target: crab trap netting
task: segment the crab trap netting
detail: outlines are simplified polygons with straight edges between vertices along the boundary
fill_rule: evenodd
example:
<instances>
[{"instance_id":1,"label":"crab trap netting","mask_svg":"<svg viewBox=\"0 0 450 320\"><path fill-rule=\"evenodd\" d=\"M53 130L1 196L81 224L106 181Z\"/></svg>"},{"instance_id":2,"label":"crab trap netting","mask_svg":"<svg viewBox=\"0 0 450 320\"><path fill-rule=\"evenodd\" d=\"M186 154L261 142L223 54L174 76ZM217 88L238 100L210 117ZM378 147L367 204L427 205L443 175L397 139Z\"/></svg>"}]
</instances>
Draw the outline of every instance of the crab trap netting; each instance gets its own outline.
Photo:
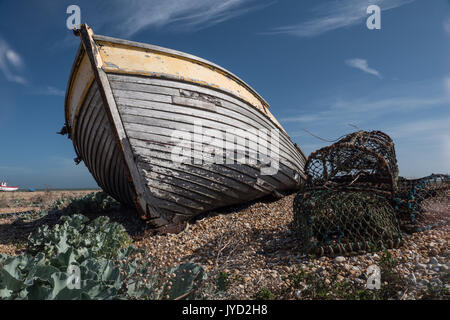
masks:
<instances>
[{"instance_id":1,"label":"crab trap netting","mask_svg":"<svg viewBox=\"0 0 450 320\"><path fill-rule=\"evenodd\" d=\"M354 252L358 253L375 250L384 247L395 247L399 245L401 237L394 211L389 201L384 195L374 193L370 191L335 191L324 189L317 189L299 193L294 202L294 226L306 251L320 255L326 254L330 255Z\"/></svg>"},{"instance_id":2,"label":"crab trap netting","mask_svg":"<svg viewBox=\"0 0 450 320\"><path fill-rule=\"evenodd\" d=\"M385 133L378 131L367 132L365 131L359 131L348 135L332 145L318 150L311 154L306 164L306 169L308 176L307 184L310 186L346 190L366 190L371 189L383 192L393 192L396 188L396 183L398 175L398 169L393 141Z\"/></svg>"},{"instance_id":3,"label":"crab trap netting","mask_svg":"<svg viewBox=\"0 0 450 320\"><path fill-rule=\"evenodd\" d=\"M442 223L447 223L450 219L450 176L441 174L434 174L418 179L407 179L400 177L398 181L398 190L393 196L393 205L403 230L408 232L415 231L421 231L435 227Z\"/></svg>"},{"instance_id":4,"label":"crab trap netting","mask_svg":"<svg viewBox=\"0 0 450 320\"><path fill-rule=\"evenodd\" d=\"M422 179L410 180L398 177L398 168L393 140L381 131L359 131L348 135L332 145L318 150L309 156L306 166L307 180L303 188L297 195L294 201L294 221L293 226L298 235L304 250L318 254L338 254L367 252L387 248L397 247L401 241L401 230L405 230L404 226L415 224L429 213L431 207L449 212L449 177L444 175L433 175Z\"/></svg>"}]
</instances>

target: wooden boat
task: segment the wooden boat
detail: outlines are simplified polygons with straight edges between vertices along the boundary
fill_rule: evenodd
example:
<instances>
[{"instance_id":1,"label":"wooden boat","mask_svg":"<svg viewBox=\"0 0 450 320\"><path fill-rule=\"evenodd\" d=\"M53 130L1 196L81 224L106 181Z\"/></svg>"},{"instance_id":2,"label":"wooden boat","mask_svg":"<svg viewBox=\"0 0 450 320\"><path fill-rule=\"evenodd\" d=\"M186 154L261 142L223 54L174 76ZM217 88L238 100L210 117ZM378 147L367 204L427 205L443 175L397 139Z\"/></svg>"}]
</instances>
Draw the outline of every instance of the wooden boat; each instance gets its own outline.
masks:
<instances>
[{"instance_id":1,"label":"wooden boat","mask_svg":"<svg viewBox=\"0 0 450 320\"><path fill-rule=\"evenodd\" d=\"M226 70L210 62L188 54L156 46L133 42L97 35L86 25L81 25L74 33L82 39L72 69L65 100L65 125L60 133L69 135L78 156L76 163L83 161L101 188L120 202L135 207L142 217L155 227L172 232L189 219L201 213L221 207L245 202L273 193L297 189L305 178L304 169L306 157L297 145L292 142L282 127L270 112L268 104L247 84ZM203 152L207 147L229 141L227 134L232 131L235 151L226 150L221 159L245 157L250 161L208 162L194 152L184 158L185 162L173 161L174 150L180 146L174 136L181 133L192 138L199 123L206 132L201 139L194 140L189 146ZM260 143L268 142L266 153L254 149L249 145L256 140ZM218 132L215 143L207 144L204 138L212 131ZM276 162L279 168L272 174L263 173L263 168L270 168ZM261 136L261 132L278 133L278 140ZM221 157L220 152L210 154Z\"/></svg>"}]
</instances>

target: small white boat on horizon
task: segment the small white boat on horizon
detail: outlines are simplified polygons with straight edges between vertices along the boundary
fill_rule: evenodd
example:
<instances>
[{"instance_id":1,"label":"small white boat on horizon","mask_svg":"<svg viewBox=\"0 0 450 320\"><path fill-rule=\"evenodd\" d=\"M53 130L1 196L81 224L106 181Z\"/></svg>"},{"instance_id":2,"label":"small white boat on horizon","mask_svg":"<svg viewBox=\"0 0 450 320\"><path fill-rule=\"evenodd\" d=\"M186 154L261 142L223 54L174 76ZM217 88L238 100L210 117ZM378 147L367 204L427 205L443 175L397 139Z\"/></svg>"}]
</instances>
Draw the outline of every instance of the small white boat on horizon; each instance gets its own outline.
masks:
<instances>
[{"instance_id":1,"label":"small white boat on horizon","mask_svg":"<svg viewBox=\"0 0 450 320\"><path fill-rule=\"evenodd\" d=\"M16 191L20 188L17 186L8 186L6 182L1 182L0 185L0 191L11 192Z\"/></svg>"}]
</instances>

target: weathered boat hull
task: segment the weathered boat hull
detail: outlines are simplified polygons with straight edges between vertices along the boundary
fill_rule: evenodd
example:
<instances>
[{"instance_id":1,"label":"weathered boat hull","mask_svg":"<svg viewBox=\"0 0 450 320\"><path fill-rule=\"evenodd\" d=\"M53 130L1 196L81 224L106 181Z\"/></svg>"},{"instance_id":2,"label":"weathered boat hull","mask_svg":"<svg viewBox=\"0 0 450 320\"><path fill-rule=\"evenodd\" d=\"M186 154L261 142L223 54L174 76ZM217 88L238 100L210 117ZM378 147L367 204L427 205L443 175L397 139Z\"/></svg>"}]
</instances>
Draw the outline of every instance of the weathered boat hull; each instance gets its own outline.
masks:
<instances>
[{"instance_id":1,"label":"weathered boat hull","mask_svg":"<svg viewBox=\"0 0 450 320\"><path fill-rule=\"evenodd\" d=\"M223 69L202 59L167 49L94 35L84 24L78 32L82 40L72 71L66 98L66 130L73 141L79 161L83 160L97 182L107 193L123 203L136 207L142 217L157 227L179 224L203 212L252 200L277 191L297 189L304 178L305 155L293 144L281 126L270 113L264 100L240 79Z\"/></svg>"}]
</instances>

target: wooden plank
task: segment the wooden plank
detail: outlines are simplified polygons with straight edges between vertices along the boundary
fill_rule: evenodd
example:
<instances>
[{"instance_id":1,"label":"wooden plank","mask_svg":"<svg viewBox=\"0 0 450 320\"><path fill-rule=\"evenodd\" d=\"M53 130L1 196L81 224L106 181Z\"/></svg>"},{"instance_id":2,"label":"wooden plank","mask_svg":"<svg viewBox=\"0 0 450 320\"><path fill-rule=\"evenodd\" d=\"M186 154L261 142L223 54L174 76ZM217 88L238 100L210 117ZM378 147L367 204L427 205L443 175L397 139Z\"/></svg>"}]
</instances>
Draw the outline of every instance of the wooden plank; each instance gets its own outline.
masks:
<instances>
[{"instance_id":1,"label":"wooden plank","mask_svg":"<svg viewBox=\"0 0 450 320\"><path fill-rule=\"evenodd\" d=\"M198 190L202 190L203 193L212 195L217 194L226 199L226 198L241 199L240 194L252 191L249 186L242 184L235 188L236 183L234 181L231 185L227 185L218 181L204 176L201 172L192 171L184 171L178 167L174 168L169 161L164 161L167 159L156 158L157 161L145 164L143 163L139 166L145 170L160 173L173 177L179 181L183 185L186 183L193 185L198 186Z\"/></svg>"},{"instance_id":2,"label":"wooden plank","mask_svg":"<svg viewBox=\"0 0 450 320\"><path fill-rule=\"evenodd\" d=\"M239 184L244 184L248 187L255 188L256 181L259 176L252 168L246 165L219 165L215 164L201 165L195 165L191 163L175 163L171 162L170 154L142 148L136 148L136 152L146 159L149 165L149 170L151 170L153 165L164 165L164 162L172 163L172 168L178 170L195 171L202 176L218 183L222 183L228 187L239 188ZM262 176L261 179L264 179L269 185L276 185L278 189L283 189L282 185L286 188L294 185L293 181L287 184L282 184L271 176Z\"/></svg>"},{"instance_id":3,"label":"wooden plank","mask_svg":"<svg viewBox=\"0 0 450 320\"><path fill-rule=\"evenodd\" d=\"M171 96L164 95L160 94L151 93L135 91L123 90L116 90L118 89L114 90L114 96L117 98L128 98L136 100L153 101L157 102L172 103L172 99Z\"/></svg>"},{"instance_id":4,"label":"wooden plank","mask_svg":"<svg viewBox=\"0 0 450 320\"><path fill-rule=\"evenodd\" d=\"M86 130L86 135L84 143L85 152L84 159L83 159L86 165L92 170L93 170L91 158L92 143L92 139L94 139L95 135L94 135L98 126L102 113L100 108L96 108L95 111L94 117L89 117L88 122ZM98 177L95 176L94 171L90 171L94 176L94 177L98 182Z\"/></svg>"},{"instance_id":5,"label":"wooden plank","mask_svg":"<svg viewBox=\"0 0 450 320\"><path fill-rule=\"evenodd\" d=\"M73 130L75 130L74 135L71 137L73 144L78 156L84 157L85 153L84 147L84 143L85 131L87 123L86 119L87 115L91 116L93 109L86 109L95 97L95 89L91 85L90 95L88 95L81 108L79 119L77 122L77 127Z\"/></svg>"},{"instance_id":6,"label":"wooden plank","mask_svg":"<svg viewBox=\"0 0 450 320\"><path fill-rule=\"evenodd\" d=\"M129 133L130 138L137 140L141 140L143 143L139 144L139 143L132 142L133 148L140 146L145 148L149 148L149 144L154 143L152 144L161 145L165 153L171 154L173 150L172 148L176 146L176 143L172 141L170 136L159 133L155 130L149 130L135 131L137 125L132 125L126 124L125 126ZM254 155L246 153L245 149L237 148L246 159L243 165L253 168L259 173L263 165L263 163ZM275 184L291 184L293 180L291 176L287 176L284 171L280 171L280 175L268 176L267 179L273 179ZM196 156L195 152L193 152L189 160L195 164L204 162L202 157ZM219 160L225 164L226 162L225 150L223 154L224 158ZM211 143L211 145L219 146L221 144ZM239 164L235 167L240 168ZM248 161L252 160L254 164ZM152 146L153 150L156 147ZM240 162L236 162L237 165Z\"/></svg>"},{"instance_id":7,"label":"wooden plank","mask_svg":"<svg viewBox=\"0 0 450 320\"><path fill-rule=\"evenodd\" d=\"M92 151L93 163L93 167L95 172L102 184L104 183L104 178L101 172L102 172L101 167L103 165L100 161L102 155L105 139L104 139L107 133L106 132L105 128L104 123L102 123L98 133L97 134L93 152Z\"/></svg>"},{"instance_id":8,"label":"wooden plank","mask_svg":"<svg viewBox=\"0 0 450 320\"><path fill-rule=\"evenodd\" d=\"M187 124L188 121L182 122L178 122L175 120L168 120L160 118L153 118L143 114L139 115L130 115L127 113L123 113L122 117L126 129L139 132L150 133L154 135L162 135L168 137L172 137L174 130L187 133L189 138L193 133L193 124ZM250 152L250 158L257 163L261 163L261 159L264 154L260 154L260 150L255 149L256 145L247 141L248 137L252 141L257 141L258 137L250 133L247 137L241 135L239 131L236 135L239 139L233 143L233 149L239 152ZM222 149L226 149L227 141L226 128L223 126L218 126L215 128L207 127L203 127L210 130L210 132L207 131L202 135L206 138L216 140L208 144ZM279 161L288 163L286 165L295 167L292 163L293 159L289 159L285 153L280 150ZM177 119L176 115L172 115L174 119ZM270 146L267 150L271 152ZM263 164L268 164L265 160ZM270 159L270 154L268 158Z\"/></svg>"},{"instance_id":9,"label":"wooden plank","mask_svg":"<svg viewBox=\"0 0 450 320\"><path fill-rule=\"evenodd\" d=\"M217 109L215 104L209 102L192 99L181 97L174 96L173 98L172 96L172 103L176 105L188 106L191 107L199 109L206 110L212 112L217 112Z\"/></svg>"},{"instance_id":10,"label":"wooden plank","mask_svg":"<svg viewBox=\"0 0 450 320\"><path fill-rule=\"evenodd\" d=\"M125 123L146 124L154 128L148 128L150 133L157 127L166 128L172 130L176 130L186 132L186 133L193 132L193 123L187 119L178 117L174 113L166 116L157 112L150 112L144 111L140 112L135 108L130 108L130 110L122 110L122 118ZM224 125L216 125L213 129L212 125L205 126L208 123L203 123L203 128L207 130L204 134L205 137L215 137L207 132L212 129L214 133L219 139L222 133L222 138L226 140L223 135L225 135L228 128ZM303 171L294 163L295 159L289 158L289 154L286 154L283 149L280 148L279 152L280 162L290 161L290 165L298 171ZM239 137L240 139L234 143L238 149L243 145L244 147L242 139L246 139L249 138L242 135L241 132L236 132L235 136ZM250 137L254 141L258 138L250 133ZM249 150L255 152L257 151L250 145ZM270 150L270 143L267 149ZM265 139L260 139L263 141L268 141ZM194 117L190 120L194 121Z\"/></svg>"},{"instance_id":11,"label":"wooden plank","mask_svg":"<svg viewBox=\"0 0 450 320\"><path fill-rule=\"evenodd\" d=\"M226 191L231 189L229 188L225 188L221 191L216 189L213 189L209 186L201 183L195 176L191 175L187 178L185 178L189 175L185 174L182 178L179 172L155 165L152 165L150 171L146 172L145 176L151 178L154 174L157 179L165 181L173 185L175 185L188 190L195 193L207 202L212 200L219 201L223 197L226 199L230 198L236 200L236 197L228 197Z\"/></svg>"},{"instance_id":12,"label":"wooden plank","mask_svg":"<svg viewBox=\"0 0 450 320\"><path fill-rule=\"evenodd\" d=\"M107 155L106 153L110 145L110 141L109 137L113 135L112 131L109 125L110 124L106 122L104 125L104 129L98 145L95 164L97 168L98 172L98 174L103 184L104 185L105 185L107 172L105 176L105 171L104 169L106 165L106 164L105 160Z\"/></svg>"},{"instance_id":13,"label":"wooden plank","mask_svg":"<svg viewBox=\"0 0 450 320\"><path fill-rule=\"evenodd\" d=\"M179 96L182 96L182 92L188 92L214 96L218 99L220 99L222 107L241 114L246 118L255 120L259 126L270 128L277 128L272 121L256 110L244 102L237 100L226 94L222 94L218 91L198 86L197 87L180 82L174 81L169 81L158 79L151 79L141 78L143 82L150 81L151 84L146 84L148 88L153 88L157 87L164 88L179 88ZM280 135L280 142L290 149L290 152L295 156L297 156L297 161L303 162L303 167L307 159L300 149L300 151L297 150L290 139L282 129ZM116 75L110 74L107 76L111 79L112 83L128 83L126 82L121 82L134 77L127 75ZM144 85L139 82L133 82L137 85L141 86L142 90L144 90ZM167 87L163 86L160 82L164 83Z\"/></svg>"},{"instance_id":14,"label":"wooden plank","mask_svg":"<svg viewBox=\"0 0 450 320\"><path fill-rule=\"evenodd\" d=\"M162 146L155 144L144 143L143 141L136 143L136 139L130 138L132 143L136 149L136 153L149 158L152 163L152 159L163 160L167 161L167 168L175 168L171 166L172 161L170 152ZM290 188L294 188L297 182L293 177L296 173L289 168L281 164L278 173L272 176L261 176L262 179L277 189L281 190L285 190ZM227 167L241 174L247 174L248 172L244 170L242 166L238 165L239 166L229 166ZM193 162L193 158L190 158L188 163L182 165L197 167ZM226 178L235 179L235 174L225 176ZM254 186L254 182L248 182L247 185L252 187ZM191 168L183 168L183 170L194 170ZM242 183L244 181L240 179L235 181ZM198 165L198 167L205 169L204 166ZM229 181L226 185L230 185ZM207 173L203 173L205 176Z\"/></svg>"},{"instance_id":15,"label":"wooden plank","mask_svg":"<svg viewBox=\"0 0 450 320\"><path fill-rule=\"evenodd\" d=\"M88 57L84 54L79 65L75 71L75 73L71 79L70 90L68 90L67 104L66 107L68 111L68 120L73 129L73 121L75 117L77 108L79 107L81 102L82 102L86 92L86 90L91 82L90 81L93 76L92 69Z\"/></svg>"},{"instance_id":16,"label":"wooden plank","mask_svg":"<svg viewBox=\"0 0 450 320\"><path fill-rule=\"evenodd\" d=\"M117 187L117 191L120 198L121 199L125 198L125 187L126 181L127 181L123 163L122 161L118 161L118 163L116 167L115 168L114 177L116 181ZM121 159L119 154L118 156L118 160Z\"/></svg>"},{"instance_id":17,"label":"wooden plank","mask_svg":"<svg viewBox=\"0 0 450 320\"><path fill-rule=\"evenodd\" d=\"M120 167L121 158L120 151L118 148L114 148L113 155L113 161L112 166L113 170L110 170L109 173L108 178L110 182L108 182L112 185L116 195L120 198L120 184L119 175L117 171Z\"/></svg>"},{"instance_id":18,"label":"wooden plank","mask_svg":"<svg viewBox=\"0 0 450 320\"><path fill-rule=\"evenodd\" d=\"M153 154L151 161L147 159L148 163L140 162L139 166L143 169L151 170L155 166L166 168L170 168L174 173L178 172L183 177L187 179L194 175L196 180L191 180L194 181L198 180L201 182L206 181L213 184L217 188L228 190L233 189L237 193L235 194L251 192L252 184L246 183L245 181L233 179L228 176L214 173L202 166L198 166L187 164L174 164L162 154L158 156ZM145 155L147 151L143 151L142 154Z\"/></svg>"},{"instance_id":19,"label":"wooden plank","mask_svg":"<svg viewBox=\"0 0 450 320\"><path fill-rule=\"evenodd\" d=\"M194 208L187 208L184 206L175 202L159 197L159 195L160 191L157 189L151 186L147 186L155 199L154 202L158 207L158 209L166 209L166 211L161 210L161 214L162 213L170 212L170 217L172 217L176 214L180 214L188 216L191 216L196 215L202 212L201 210L198 210ZM167 217L167 214L163 215Z\"/></svg>"},{"instance_id":20,"label":"wooden plank","mask_svg":"<svg viewBox=\"0 0 450 320\"><path fill-rule=\"evenodd\" d=\"M259 190L264 192L267 193L267 189L264 189L258 188L258 180L256 183L256 187L254 187L259 189ZM155 167L156 166L151 167L154 169ZM233 201L230 201L231 204ZM117 185L117 183L114 184ZM218 202L219 204L219 201Z\"/></svg>"},{"instance_id":21,"label":"wooden plank","mask_svg":"<svg viewBox=\"0 0 450 320\"><path fill-rule=\"evenodd\" d=\"M84 134L82 143L86 145L86 147L82 147L87 166L100 186L115 197L117 198L117 194L111 191L110 185L106 183L105 178L104 158L105 154L104 148L111 149L110 138L111 133L108 123L103 120L100 120L101 117L105 117L100 94L99 94L97 85L95 83L92 88L91 88L96 99L91 99L87 104L86 101L80 111L80 120L82 123L82 128L77 128ZM94 128L94 124L98 124L101 128L102 125L109 133L102 130L100 135L98 134L94 134L86 129L86 122L91 129L92 130ZM100 136L100 138L96 143L96 139ZM95 111L94 117L91 115ZM95 150L93 152L89 150Z\"/></svg>"},{"instance_id":22,"label":"wooden plank","mask_svg":"<svg viewBox=\"0 0 450 320\"><path fill-rule=\"evenodd\" d=\"M74 124L72 124L72 130L70 130L74 133L70 136L73 142L79 138L80 134L80 126L79 121L84 121L81 119L85 119L86 112L83 112L83 109L86 108L86 105L89 105L94 98L95 96L96 90L96 86L95 82L90 86L89 90L81 104L79 109L79 113Z\"/></svg>"},{"instance_id":23,"label":"wooden plank","mask_svg":"<svg viewBox=\"0 0 450 320\"><path fill-rule=\"evenodd\" d=\"M211 202L209 198L208 202L202 201L199 195L175 185L171 184L166 181L157 179L156 175L148 175L148 186L157 189L159 193L158 196L166 200L174 202L179 205L181 205L189 209L194 209L200 211L204 211L208 207Z\"/></svg>"},{"instance_id":24,"label":"wooden plank","mask_svg":"<svg viewBox=\"0 0 450 320\"><path fill-rule=\"evenodd\" d=\"M118 98L119 109L122 114L135 115L149 117L153 117L161 119L165 119L191 125L200 122L204 128L214 128L226 131L240 131L246 128L245 124L233 119L230 119L225 116L204 111L186 108L179 106L164 105L158 102L144 101L140 101L129 99ZM291 165L299 171L303 171L301 165L292 157L292 153L287 150L280 144L280 155L292 164ZM255 139L258 137L251 131L258 129L254 127L250 127L249 130L244 130L244 132ZM265 142L267 143L267 139L260 139Z\"/></svg>"},{"instance_id":25,"label":"wooden plank","mask_svg":"<svg viewBox=\"0 0 450 320\"><path fill-rule=\"evenodd\" d=\"M92 116L96 108L90 108L89 106L92 102L97 97L96 94L95 87L91 87L93 95L91 99L85 100L84 104L81 109L79 120L77 123L77 127L74 135L72 139L74 144L76 144L83 157L85 154L85 149L86 133L89 120Z\"/></svg>"},{"instance_id":26,"label":"wooden plank","mask_svg":"<svg viewBox=\"0 0 450 320\"><path fill-rule=\"evenodd\" d=\"M169 121L173 122L173 126L178 127L181 132L183 128L186 128L186 132L193 131L193 125L198 118L198 117L187 115L179 115L163 111L155 110L150 112L145 110L140 112L135 108L128 110L122 110L123 118L128 120L124 120L127 126L132 126L132 121L142 123L161 122L161 127L164 127L167 123ZM235 131L235 136L241 139L251 139L252 142L258 141L258 136L250 131L235 130L238 128L228 126L225 124L220 124L206 119L202 124L204 129L227 131L228 130L231 132ZM280 148L278 152L279 160L297 171L303 172L298 163L290 156L291 154ZM239 150L239 146L243 146L244 141L238 141L234 142ZM268 145L267 150L271 151L271 144L265 139L260 139L260 141L265 141ZM145 127L140 127L141 129L135 131L140 131L144 132L146 131ZM254 152L258 150L251 146L250 150ZM191 125L191 130L187 129ZM267 155L271 158L271 153ZM245 144L249 144L248 140ZM212 126L216 125L215 128Z\"/></svg>"},{"instance_id":27,"label":"wooden plank","mask_svg":"<svg viewBox=\"0 0 450 320\"><path fill-rule=\"evenodd\" d=\"M93 170L98 178L99 180L103 182L103 180L100 174L100 168L98 165L99 158L100 154L101 144L103 138L105 134L105 127L106 115L103 113L99 122L98 128L97 129L93 137L92 136L91 144L90 157L92 165Z\"/></svg>"},{"instance_id":28,"label":"wooden plank","mask_svg":"<svg viewBox=\"0 0 450 320\"><path fill-rule=\"evenodd\" d=\"M150 163L140 163L140 167L147 172L161 172L167 176L171 176L179 180L182 185L184 181L199 186L199 190L203 190L205 194L221 193L221 197L239 199L241 198L240 194L247 193L252 191L252 185L234 181L226 177L219 175L212 176L212 175L205 174L206 169L199 167L190 168L189 166L171 166L171 163L162 157L155 157ZM226 181L231 181L230 183L226 183ZM166 173L170 171L170 175Z\"/></svg>"},{"instance_id":29,"label":"wooden plank","mask_svg":"<svg viewBox=\"0 0 450 320\"><path fill-rule=\"evenodd\" d=\"M100 115L100 104L97 102L101 101L101 96L96 94L89 104L84 107L83 112L87 115L83 117L83 125L81 130L80 149L84 151L82 151L82 156L84 161L86 165L90 165L88 155L88 142L91 138L90 133L91 135L92 127L96 120Z\"/></svg>"},{"instance_id":30,"label":"wooden plank","mask_svg":"<svg viewBox=\"0 0 450 320\"><path fill-rule=\"evenodd\" d=\"M120 150L127 167L128 171L127 175L130 175L135 187L137 208L143 216L148 214L153 218L159 218L158 224L163 225L169 222L162 218L156 207L152 205L153 196L147 190L138 171L130 145L128 141L126 133L123 127L114 97L107 77L102 68L103 64L100 57L97 47L92 38L93 32L86 25L82 25L80 29L80 33L83 44L93 67L96 80L98 84L108 116L115 130L116 142Z\"/></svg>"},{"instance_id":31,"label":"wooden plank","mask_svg":"<svg viewBox=\"0 0 450 320\"><path fill-rule=\"evenodd\" d=\"M94 35L93 38L97 41L114 43L123 45L151 50L152 51L165 53L170 55L177 56L202 63L210 66L230 75L246 85L248 87L257 95L258 95L263 102L268 106L267 102L253 89L247 84L243 80L239 79L236 75L214 63L202 58L189 54L175 50L154 45L142 43L121 39L100 35Z\"/></svg>"},{"instance_id":32,"label":"wooden plank","mask_svg":"<svg viewBox=\"0 0 450 320\"><path fill-rule=\"evenodd\" d=\"M88 155L89 163L93 171L93 173L97 178L97 179L101 181L99 176L97 174L97 169L95 166L95 157L98 150L98 144L100 137L101 133L103 130L103 122L106 115L105 115L103 110L101 110L100 113L99 119L93 125L92 130L92 134L88 136L90 137L89 142L89 148L87 154Z\"/></svg>"},{"instance_id":33,"label":"wooden plank","mask_svg":"<svg viewBox=\"0 0 450 320\"><path fill-rule=\"evenodd\" d=\"M108 74L112 81L120 81L120 77L127 77L131 80L126 82L158 84L157 85L177 87L198 92L208 92L214 91L213 96L217 96L228 97L224 99L231 100L249 110L253 109L258 114L272 123L272 125L278 128L285 133L285 130L273 116L267 108L263 108L264 112L254 106L241 97L234 94L234 93L218 88L213 88L210 86L205 86L198 83L190 83L186 81L181 81L178 79L170 79L166 77L153 77L150 75L144 76L140 76L129 74L125 75L111 71Z\"/></svg>"},{"instance_id":34,"label":"wooden plank","mask_svg":"<svg viewBox=\"0 0 450 320\"><path fill-rule=\"evenodd\" d=\"M77 53L71 68L69 79L67 84L67 88L65 96L65 103L64 101L65 109L65 124L67 125L71 125L70 120L71 119L70 110L69 98L72 85L75 79L75 74L79 68L79 66L84 56L84 47L82 43L78 46L78 48Z\"/></svg>"},{"instance_id":35,"label":"wooden plank","mask_svg":"<svg viewBox=\"0 0 450 320\"><path fill-rule=\"evenodd\" d=\"M111 185L110 181L109 181L111 173L113 172L112 164L113 160L113 155L115 147L115 143L111 136L109 136L108 139L107 143L107 147L104 153L104 158L102 159L103 163L103 167L104 185L105 191L109 194L117 194L113 192L113 185ZM130 199L127 194L126 198ZM112 136L112 131L111 134Z\"/></svg>"},{"instance_id":36,"label":"wooden plank","mask_svg":"<svg viewBox=\"0 0 450 320\"><path fill-rule=\"evenodd\" d=\"M165 112L169 112L175 114L181 114L193 117L201 122L206 127L213 127L217 128L217 125L223 125L228 126L228 128L240 129L247 128L251 130L257 130L262 128L254 124L249 123L248 119L238 119L236 120L225 113L221 115L216 115L214 116L209 113L201 113L201 111L196 112L194 109L188 109L177 106L164 105L157 102L145 101L139 101L131 99L124 99L118 98L117 100L119 104L119 109L129 113L137 113L142 111L135 108L155 110ZM303 171L305 161L298 158L299 154L296 148L289 142L291 146L287 147L284 134L279 131L279 147L292 159L292 163L298 167L298 169ZM160 118L166 118L171 115L157 113ZM142 114L146 116L154 116L155 112ZM272 128L266 128L269 133ZM191 120L187 122L193 123ZM291 151L295 148L295 152Z\"/></svg>"},{"instance_id":37,"label":"wooden plank","mask_svg":"<svg viewBox=\"0 0 450 320\"><path fill-rule=\"evenodd\" d=\"M238 112L239 112L248 117L259 121L263 121L266 125L260 124L265 127L277 127L277 124L273 123L273 121L265 115L251 107L245 102L237 99L227 93L222 93L221 91L177 81L173 81L156 78L144 77L138 77L130 75L126 75L108 74L109 79L114 83L120 82L135 83L140 85L145 84L152 87L178 88L180 92L184 90L187 91L196 92L214 96L222 100L222 104L224 108L229 108ZM281 129L283 138L285 137L287 140L292 152L295 154L299 153L299 161L303 162L303 166L306 161L306 157L302 151L299 151L293 147L293 143L287 135L284 130Z\"/></svg>"},{"instance_id":38,"label":"wooden plank","mask_svg":"<svg viewBox=\"0 0 450 320\"><path fill-rule=\"evenodd\" d=\"M165 87L159 86L150 86L143 84L116 81L112 82L110 80L111 87L113 91L119 90L137 92L151 93L159 95L175 96L179 94L179 90L174 88Z\"/></svg>"},{"instance_id":39,"label":"wooden plank","mask_svg":"<svg viewBox=\"0 0 450 320\"><path fill-rule=\"evenodd\" d=\"M112 72L143 75L180 80L206 86L211 86L231 93L250 103L255 108L259 109L263 112L270 114L267 109L268 105L259 95L244 82L226 71L222 71L198 61L194 61L190 59L184 59L180 56L174 56L148 50L139 50L134 47L120 46L106 42L102 42L99 48L99 54L105 63L104 68L106 72Z\"/></svg>"},{"instance_id":40,"label":"wooden plank","mask_svg":"<svg viewBox=\"0 0 450 320\"><path fill-rule=\"evenodd\" d=\"M170 154L172 152L172 148L175 144L167 138L170 137L164 137L150 133L146 132L138 132L130 131L130 137L134 141L141 141L139 142L133 142L133 147L138 146L163 151ZM294 180L292 178L296 171L287 166L282 163L284 162L279 162L280 172L284 174L290 180ZM259 172L263 163L260 161L256 162L255 160L255 164L247 163L247 164ZM189 160L198 159L198 163L203 163L202 158L196 157L195 152ZM282 181L287 183L286 179L282 179ZM247 159L249 154L246 154Z\"/></svg>"},{"instance_id":41,"label":"wooden plank","mask_svg":"<svg viewBox=\"0 0 450 320\"><path fill-rule=\"evenodd\" d=\"M170 138L159 135L149 134L151 133L138 132L130 130L129 131L130 138L141 139L144 137L150 138L144 140L151 141L156 141L155 145L156 144L162 144L171 145ZM251 174L248 174L250 177L255 178L259 175L260 168L256 164L254 165L248 163L242 164L237 163L229 164L224 163L219 165L228 166L236 166L238 171L241 166L246 168L247 167L252 169ZM194 151L188 159L191 163L205 166L210 164L201 157L197 156ZM167 157L172 157L172 152L173 151L169 150L164 152L167 153ZM132 148L137 151L138 149L137 145ZM170 158L173 163L174 161Z\"/></svg>"}]
</instances>

